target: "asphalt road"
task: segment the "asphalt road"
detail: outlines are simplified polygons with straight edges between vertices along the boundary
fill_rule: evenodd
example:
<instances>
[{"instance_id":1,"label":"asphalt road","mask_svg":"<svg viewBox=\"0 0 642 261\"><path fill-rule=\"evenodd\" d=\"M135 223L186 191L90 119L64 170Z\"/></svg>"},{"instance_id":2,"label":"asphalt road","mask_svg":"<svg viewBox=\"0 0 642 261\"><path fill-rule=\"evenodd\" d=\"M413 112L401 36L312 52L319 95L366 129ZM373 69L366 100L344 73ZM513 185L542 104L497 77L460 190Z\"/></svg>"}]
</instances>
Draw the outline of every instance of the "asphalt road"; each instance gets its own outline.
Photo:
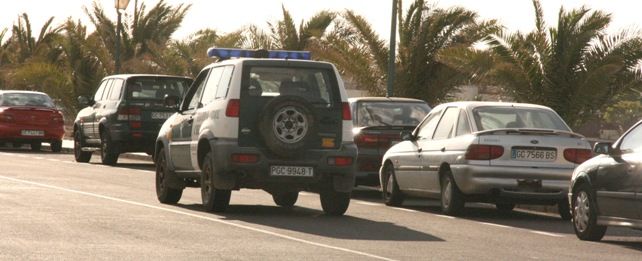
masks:
<instances>
[{"instance_id":1,"label":"asphalt road","mask_svg":"<svg viewBox=\"0 0 642 261\"><path fill-rule=\"evenodd\" d=\"M96 154L90 164L75 163L72 155L4 148L0 150L0 260L113 260L117 259L134 260L454 260L512 260L533 259L558 260L642 260L642 231L610 227L604 240L599 243L578 241L573 233L571 225L554 215L519 210L508 214L500 214L490 205L470 204L463 216L455 218L440 215L437 201L411 200L402 208L387 207L382 204L376 191L364 189L355 190L349 210L344 217L327 217L321 210L318 195L303 191L294 209L277 208L269 194L253 189L232 192L231 206L225 214L204 213L200 205L200 190L188 187L178 205L159 204L155 196L153 164L147 161L123 159L114 168L100 165Z\"/></svg>"}]
</instances>

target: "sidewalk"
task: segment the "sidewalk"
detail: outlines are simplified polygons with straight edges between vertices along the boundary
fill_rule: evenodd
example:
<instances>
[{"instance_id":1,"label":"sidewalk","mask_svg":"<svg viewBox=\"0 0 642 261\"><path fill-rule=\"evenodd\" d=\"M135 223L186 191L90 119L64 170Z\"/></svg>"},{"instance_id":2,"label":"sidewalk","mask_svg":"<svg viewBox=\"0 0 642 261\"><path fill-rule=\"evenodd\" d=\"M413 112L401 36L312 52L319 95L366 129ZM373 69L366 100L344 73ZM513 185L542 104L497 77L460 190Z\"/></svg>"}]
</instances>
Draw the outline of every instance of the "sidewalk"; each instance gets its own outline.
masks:
<instances>
[{"instance_id":1,"label":"sidewalk","mask_svg":"<svg viewBox=\"0 0 642 261\"><path fill-rule=\"evenodd\" d=\"M124 158L140 160L152 161L152 156L148 155L145 153L124 153L119 155L119 157ZM73 153L73 150L74 144L73 140L65 139L62 144L62 152L69 153ZM48 147L51 146L47 143L43 143L43 147Z\"/></svg>"}]
</instances>

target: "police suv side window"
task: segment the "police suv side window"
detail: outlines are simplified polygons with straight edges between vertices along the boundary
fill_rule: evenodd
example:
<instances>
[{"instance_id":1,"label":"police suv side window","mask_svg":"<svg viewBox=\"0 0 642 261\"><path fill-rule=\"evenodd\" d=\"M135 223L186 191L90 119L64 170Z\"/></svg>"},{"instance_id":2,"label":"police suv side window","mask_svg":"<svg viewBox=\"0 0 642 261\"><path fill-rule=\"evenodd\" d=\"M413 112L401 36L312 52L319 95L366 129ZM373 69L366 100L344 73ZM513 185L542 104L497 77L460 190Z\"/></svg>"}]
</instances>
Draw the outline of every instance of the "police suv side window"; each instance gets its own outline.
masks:
<instances>
[{"instance_id":1,"label":"police suv side window","mask_svg":"<svg viewBox=\"0 0 642 261\"><path fill-rule=\"evenodd\" d=\"M215 99L225 98L227 95L228 89L231 81L233 70L234 72L234 67L232 66L226 66L224 71L219 82L217 90Z\"/></svg>"},{"instance_id":2,"label":"police suv side window","mask_svg":"<svg viewBox=\"0 0 642 261\"><path fill-rule=\"evenodd\" d=\"M212 69L210 74L205 85L201 98L201 102L204 106L208 104L215 99L217 88L221 79L221 77L226 67L217 67Z\"/></svg>"},{"instance_id":3,"label":"police suv side window","mask_svg":"<svg viewBox=\"0 0 642 261\"><path fill-rule=\"evenodd\" d=\"M201 97L210 69L206 69L201 71L193 83L185 97L181 107L183 111L196 109L200 103Z\"/></svg>"}]
</instances>

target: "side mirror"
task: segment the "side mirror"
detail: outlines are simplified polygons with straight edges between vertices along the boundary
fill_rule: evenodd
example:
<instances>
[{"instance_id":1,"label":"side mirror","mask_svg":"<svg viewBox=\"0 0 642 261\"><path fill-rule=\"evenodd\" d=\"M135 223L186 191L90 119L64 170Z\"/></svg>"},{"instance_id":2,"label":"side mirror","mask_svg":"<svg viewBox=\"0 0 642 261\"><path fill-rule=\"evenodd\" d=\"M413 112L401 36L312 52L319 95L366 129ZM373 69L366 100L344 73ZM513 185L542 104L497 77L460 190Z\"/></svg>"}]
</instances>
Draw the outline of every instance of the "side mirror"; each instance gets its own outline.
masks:
<instances>
[{"instance_id":1,"label":"side mirror","mask_svg":"<svg viewBox=\"0 0 642 261\"><path fill-rule=\"evenodd\" d=\"M167 95L167 93L164 97L164 105L169 108L171 108L175 110L178 110L179 102L179 97L174 95Z\"/></svg>"},{"instance_id":2,"label":"side mirror","mask_svg":"<svg viewBox=\"0 0 642 261\"><path fill-rule=\"evenodd\" d=\"M400 134L400 138L404 141L414 141L415 138L414 137L410 131L402 131Z\"/></svg>"},{"instance_id":3,"label":"side mirror","mask_svg":"<svg viewBox=\"0 0 642 261\"><path fill-rule=\"evenodd\" d=\"M612 145L612 143L608 142L598 142L594 144L593 151L596 154L611 154L613 150Z\"/></svg>"},{"instance_id":4,"label":"side mirror","mask_svg":"<svg viewBox=\"0 0 642 261\"><path fill-rule=\"evenodd\" d=\"M94 102L87 97L83 96L79 96L77 99L78 103L81 105L86 106L90 106L94 104Z\"/></svg>"}]
</instances>

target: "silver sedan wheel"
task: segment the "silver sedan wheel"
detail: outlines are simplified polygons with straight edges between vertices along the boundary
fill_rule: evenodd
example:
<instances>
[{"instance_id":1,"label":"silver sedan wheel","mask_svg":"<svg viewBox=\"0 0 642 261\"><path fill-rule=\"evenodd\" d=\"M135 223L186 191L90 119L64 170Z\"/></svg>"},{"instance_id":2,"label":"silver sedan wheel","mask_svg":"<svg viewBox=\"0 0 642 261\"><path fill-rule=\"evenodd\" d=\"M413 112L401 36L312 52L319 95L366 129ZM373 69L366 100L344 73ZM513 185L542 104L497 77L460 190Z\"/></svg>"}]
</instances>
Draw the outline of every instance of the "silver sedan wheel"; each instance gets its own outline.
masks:
<instances>
[{"instance_id":1,"label":"silver sedan wheel","mask_svg":"<svg viewBox=\"0 0 642 261\"><path fill-rule=\"evenodd\" d=\"M385 190L388 197L392 194L393 190L393 175L390 170L389 172L388 170L388 176Z\"/></svg>"},{"instance_id":2,"label":"silver sedan wheel","mask_svg":"<svg viewBox=\"0 0 642 261\"><path fill-rule=\"evenodd\" d=\"M300 110L293 106L288 106L281 109L275 114L273 122L273 130L277 137L280 141L285 143L290 144L298 142L304 138L309 128L309 123L307 118Z\"/></svg>"},{"instance_id":3,"label":"silver sedan wheel","mask_svg":"<svg viewBox=\"0 0 642 261\"><path fill-rule=\"evenodd\" d=\"M573 214L574 214L574 222L575 226L578 231L583 232L587 229L589 221L590 211L591 211L589 201L589 197L585 191L580 191L576 197Z\"/></svg>"},{"instance_id":4,"label":"silver sedan wheel","mask_svg":"<svg viewBox=\"0 0 642 261\"><path fill-rule=\"evenodd\" d=\"M444 185L444 190L443 194L441 198L443 207L445 208L449 208L451 202L452 188L452 181L451 183L450 179L445 179L444 182L446 182L445 187Z\"/></svg>"}]
</instances>

